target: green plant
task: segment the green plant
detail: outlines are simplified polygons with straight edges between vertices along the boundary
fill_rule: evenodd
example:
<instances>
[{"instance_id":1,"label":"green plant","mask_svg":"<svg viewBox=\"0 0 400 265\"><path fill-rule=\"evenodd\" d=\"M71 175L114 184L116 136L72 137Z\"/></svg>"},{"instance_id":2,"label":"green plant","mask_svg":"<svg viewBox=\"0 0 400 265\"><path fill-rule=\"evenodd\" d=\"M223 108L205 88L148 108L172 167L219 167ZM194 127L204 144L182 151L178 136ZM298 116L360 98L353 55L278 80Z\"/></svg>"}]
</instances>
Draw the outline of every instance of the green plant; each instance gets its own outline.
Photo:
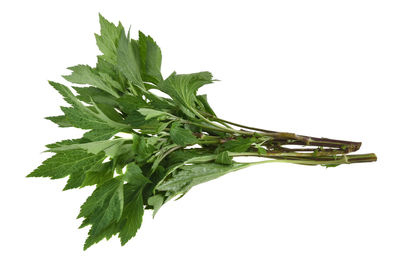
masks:
<instances>
[{"instance_id":1,"label":"green plant","mask_svg":"<svg viewBox=\"0 0 400 265\"><path fill-rule=\"evenodd\" d=\"M377 161L375 154L348 155L360 148L361 143L304 136L255 128L231 122L217 117L207 101L206 95L197 95L199 88L214 81L210 72L187 74L172 73L166 80L161 75L161 50L152 38L140 32L138 40L131 39L120 23L117 27L100 16L101 34L96 36L97 45L102 53L99 57L95 68L83 64L68 68L73 72L64 78L69 82L84 86L72 86L76 93L72 93L68 87L58 83L50 82L70 106L61 108L64 114L46 118L62 127L75 127L87 130L80 139L67 140L47 145L48 151L55 153L27 177L48 177L55 179L69 177L64 190L96 185L96 189L82 206L78 217L83 219L81 227L91 225L84 249L101 240L119 234L122 246L135 235L141 224L144 209L152 209L154 214L170 199L186 194L193 186L219 177L227 173L261 163L281 162L305 165L320 165L331 167L343 164ZM263 157L263 161L250 163L236 162L233 158L242 156ZM167 97L157 96L155 89L165 93Z\"/></svg>"}]
</instances>

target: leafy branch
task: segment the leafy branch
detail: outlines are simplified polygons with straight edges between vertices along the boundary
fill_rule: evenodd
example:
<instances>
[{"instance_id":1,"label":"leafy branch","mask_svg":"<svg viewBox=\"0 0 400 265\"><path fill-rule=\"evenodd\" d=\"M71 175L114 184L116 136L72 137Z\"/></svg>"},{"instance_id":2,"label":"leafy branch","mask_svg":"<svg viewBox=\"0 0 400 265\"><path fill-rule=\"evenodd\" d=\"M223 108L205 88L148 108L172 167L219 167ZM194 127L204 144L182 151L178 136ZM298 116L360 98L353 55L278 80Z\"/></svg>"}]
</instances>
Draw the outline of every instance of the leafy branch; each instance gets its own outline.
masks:
<instances>
[{"instance_id":1,"label":"leafy branch","mask_svg":"<svg viewBox=\"0 0 400 265\"><path fill-rule=\"evenodd\" d=\"M208 103L206 95L198 95L198 88L214 82L211 72L203 72L188 74L172 74L164 80L161 71L161 50L152 38L140 32L138 39L131 39L121 24L114 25L100 15L101 32L95 35L97 44L102 53L98 58L96 66L80 65L68 68L73 72L64 79L74 84L72 92L67 86L54 82L49 82L64 98L69 106L60 108L64 114L45 118L62 127L74 127L86 130L82 138L62 141L45 146L54 154L27 177L69 178L64 190L94 185L96 189L81 207L78 218L83 218L81 227L91 226L88 237L84 245L85 249L105 238L118 235L123 246L134 236L141 225L144 209L151 209L154 215L168 200L185 194L194 186L219 177L225 174L257 164L277 162L304 165L319 165L330 167L346 164L377 161L375 154L349 154L360 149L362 143L305 136L292 133L271 131L239 124L219 118ZM261 157L263 161L245 163L234 161L238 157ZM164 92L168 97L155 95L154 90Z\"/></svg>"}]
</instances>

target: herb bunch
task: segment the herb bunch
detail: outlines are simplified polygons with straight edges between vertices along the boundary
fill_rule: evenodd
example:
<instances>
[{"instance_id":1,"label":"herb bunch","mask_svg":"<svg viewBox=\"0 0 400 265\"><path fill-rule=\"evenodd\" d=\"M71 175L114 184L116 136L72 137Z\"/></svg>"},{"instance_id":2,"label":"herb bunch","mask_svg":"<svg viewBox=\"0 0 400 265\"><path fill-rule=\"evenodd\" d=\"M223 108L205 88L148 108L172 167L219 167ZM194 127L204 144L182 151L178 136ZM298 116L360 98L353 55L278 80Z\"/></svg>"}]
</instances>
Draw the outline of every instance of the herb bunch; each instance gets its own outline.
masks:
<instances>
[{"instance_id":1,"label":"herb bunch","mask_svg":"<svg viewBox=\"0 0 400 265\"><path fill-rule=\"evenodd\" d=\"M101 52L95 67L79 65L68 68L72 73L64 77L67 81L80 86L72 86L74 93L66 86L55 82L49 82L63 97L70 106L61 108L63 115L45 118L62 127L75 127L87 130L80 139L66 140L47 145L48 151L55 153L27 177L48 177L52 179L69 178L64 190L96 185L95 190L81 207L78 218L84 218L81 227L91 226L88 237L84 245L85 249L105 238L118 235L123 246L134 236L141 225L144 209L153 210L153 215L169 200L187 193L193 186L219 177L227 173L260 163L281 162L305 165L320 165L331 167L345 164L376 161L375 154L348 155L360 148L361 143L304 136L291 133L273 131L255 128L224 120L216 116L205 96L196 94L199 88L215 81L209 72L186 74L173 73L165 79L161 74L161 50L151 37L140 32L137 40L131 38L120 23L116 26L100 15L101 35L95 35L97 44ZM235 162L234 158L244 156L262 157L266 160L247 163ZM156 90L163 92L167 97L158 96Z\"/></svg>"}]
</instances>

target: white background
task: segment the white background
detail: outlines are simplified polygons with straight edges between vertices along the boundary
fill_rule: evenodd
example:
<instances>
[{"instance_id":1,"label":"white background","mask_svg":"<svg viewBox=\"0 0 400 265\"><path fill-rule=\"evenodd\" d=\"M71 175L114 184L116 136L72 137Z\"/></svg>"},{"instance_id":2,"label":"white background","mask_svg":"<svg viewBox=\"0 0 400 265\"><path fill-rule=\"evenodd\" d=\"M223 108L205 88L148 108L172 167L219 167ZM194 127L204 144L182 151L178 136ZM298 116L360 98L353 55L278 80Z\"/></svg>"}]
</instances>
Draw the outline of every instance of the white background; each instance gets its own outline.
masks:
<instances>
[{"instance_id":1,"label":"white background","mask_svg":"<svg viewBox=\"0 0 400 265\"><path fill-rule=\"evenodd\" d=\"M398 1L338 1L68 1L4 1L0 4L1 142L0 226L1 264L280 264L400 264L400 227L399 132L400 10ZM91 192L91 188L61 192L66 180L28 179L24 177L49 155L41 153L45 144L82 135L80 130L59 128L42 117L60 114L61 97L47 84L47 80L63 81L60 76L67 73L66 67L81 63L94 65L98 53L93 34L99 31L98 11L115 23L120 19L127 28L131 24L134 37L139 29L154 37L163 50L163 73L165 77L175 69L179 74L207 70L222 81L203 88L219 117L268 129L363 142L361 153L376 152L378 163L347 165L329 169L280 164L266 164L236 172L194 188L182 200L167 203L153 221L150 211L145 214L143 225L136 237L122 248L116 238L95 245L85 252L81 249L88 229L77 230L81 220L76 220L80 205Z\"/></svg>"}]
</instances>

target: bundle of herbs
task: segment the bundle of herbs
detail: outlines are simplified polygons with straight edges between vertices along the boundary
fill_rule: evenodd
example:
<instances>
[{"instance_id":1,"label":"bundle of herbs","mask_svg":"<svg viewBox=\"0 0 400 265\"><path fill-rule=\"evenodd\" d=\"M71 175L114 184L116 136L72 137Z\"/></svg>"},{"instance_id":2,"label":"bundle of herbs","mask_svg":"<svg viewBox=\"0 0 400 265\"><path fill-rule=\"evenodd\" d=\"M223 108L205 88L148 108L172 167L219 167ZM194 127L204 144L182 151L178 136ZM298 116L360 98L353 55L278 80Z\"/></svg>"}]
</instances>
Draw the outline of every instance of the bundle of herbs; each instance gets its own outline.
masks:
<instances>
[{"instance_id":1,"label":"bundle of herbs","mask_svg":"<svg viewBox=\"0 0 400 265\"><path fill-rule=\"evenodd\" d=\"M47 145L48 151L55 153L27 177L48 177L52 179L69 178L64 190L95 185L95 190L81 207L78 218L84 218L81 227L91 226L88 237L84 245L84 250L101 240L118 234L122 246L134 236L141 225L144 209L153 210L153 215L169 200L183 196L194 186L217 178L227 173L261 163L282 162L303 165L319 165L330 167L345 164L376 161L375 154L348 155L360 148L361 142L335 140L260 129L231 122L217 117L208 102L206 95L197 95L198 88L215 81L209 72L182 74L173 73L165 79L161 76L161 50L151 37L140 32L137 40L131 38L120 23L116 26L100 16L101 34L95 35L98 47L102 53L98 58L96 67L81 65L68 68L73 72L64 78L68 81L79 86L72 86L74 93L66 86L55 82L49 82L64 98L70 106L61 108L63 115L45 118L63 127L75 127L87 130L80 139L66 140ZM250 162L235 162L235 157L264 157L264 161Z\"/></svg>"}]
</instances>

